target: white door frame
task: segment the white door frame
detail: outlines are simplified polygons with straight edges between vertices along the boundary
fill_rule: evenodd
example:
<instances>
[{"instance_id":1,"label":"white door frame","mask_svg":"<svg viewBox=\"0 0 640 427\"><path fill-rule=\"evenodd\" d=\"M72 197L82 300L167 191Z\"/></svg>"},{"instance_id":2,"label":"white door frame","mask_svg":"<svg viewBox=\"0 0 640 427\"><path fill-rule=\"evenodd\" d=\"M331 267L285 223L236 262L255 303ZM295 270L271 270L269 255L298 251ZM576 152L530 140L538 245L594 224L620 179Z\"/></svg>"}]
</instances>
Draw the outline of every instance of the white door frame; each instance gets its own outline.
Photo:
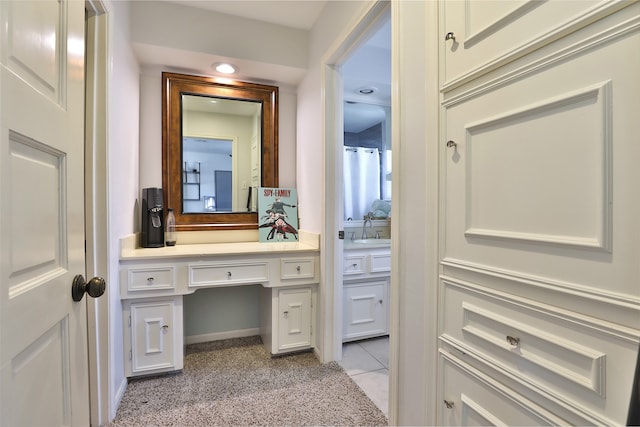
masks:
<instances>
[{"instance_id":1,"label":"white door frame","mask_svg":"<svg viewBox=\"0 0 640 427\"><path fill-rule=\"evenodd\" d=\"M86 277L103 276L109 285L112 278L108 277L108 256L107 185L107 121L108 31L108 12L102 0L86 0L85 5L87 12L85 35L86 50L85 69L85 206ZM90 386L90 419L93 426L105 425L109 423L109 327L109 295L99 298L87 298L89 372Z\"/></svg>"},{"instance_id":2,"label":"white door frame","mask_svg":"<svg viewBox=\"0 0 640 427\"><path fill-rule=\"evenodd\" d=\"M353 25L347 28L324 57L322 61L322 85L325 96L324 105L325 171L325 192L333 197L325 197L324 254L329 254L324 259L325 282L324 293L322 297L323 311L323 341L322 357L323 361L342 360L343 286L343 240L338 238L337 230L342 230L344 225L343 186L342 172L343 168L343 90L341 67L349 56L373 33L382 15L390 13L390 3L386 1L376 1L371 3ZM390 365L390 372L396 368ZM390 394L389 401L393 400Z\"/></svg>"}]
</instances>

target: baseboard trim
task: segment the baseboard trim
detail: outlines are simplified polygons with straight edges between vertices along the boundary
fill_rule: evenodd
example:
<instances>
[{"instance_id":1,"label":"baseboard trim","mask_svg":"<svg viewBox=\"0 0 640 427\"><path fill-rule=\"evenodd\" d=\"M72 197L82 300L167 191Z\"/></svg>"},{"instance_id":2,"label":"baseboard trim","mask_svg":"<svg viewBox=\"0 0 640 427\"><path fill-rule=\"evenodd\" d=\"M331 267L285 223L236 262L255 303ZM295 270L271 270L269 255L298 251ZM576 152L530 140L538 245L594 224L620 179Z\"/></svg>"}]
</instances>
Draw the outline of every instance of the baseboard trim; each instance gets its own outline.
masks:
<instances>
[{"instance_id":1,"label":"baseboard trim","mask_svg":"<svg viewBox=\"0 0 640 427\"><path fill-rule=\"evenodd\" d=\"M185 336L184 341L185 345L201 343L206 342L216 341L233 338L239 338L260 335L260 328L249 328L238 330L228 331L213 333L197 335Z\"/></svg>"},{"instance_id":2,"label":"baseboard trim","mask_svg":"<svg viewBox=\"0 0 640 427\"><path fill-rule=\"evenodd\" d=\"M126 376L121 382L114 397L114 401L110 411L109 417L109 421L112 422L115 418L122 399L126 391L128 382Z\"/></svg>"}]
</instances>

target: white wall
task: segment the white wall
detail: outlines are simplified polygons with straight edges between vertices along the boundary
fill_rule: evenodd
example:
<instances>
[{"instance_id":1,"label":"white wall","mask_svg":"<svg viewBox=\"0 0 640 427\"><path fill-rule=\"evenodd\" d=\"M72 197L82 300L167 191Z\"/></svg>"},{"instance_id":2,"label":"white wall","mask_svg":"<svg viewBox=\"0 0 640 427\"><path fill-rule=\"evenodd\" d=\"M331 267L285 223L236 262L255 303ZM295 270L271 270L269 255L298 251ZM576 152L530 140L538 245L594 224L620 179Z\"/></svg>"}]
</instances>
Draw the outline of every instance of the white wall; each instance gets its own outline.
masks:
<instances>
[{"instance_id":1,"label":"white wall","mask_svg":"<svg viewBox=\"0 0 640 427\"><path fill-rule=\"evenodd\" d=\"M328 2L313 28L311 32L309 48L309 65L308 72L298 88L297 131L297 162L299 169L297 176L297 182L301 227L307 230L320 233L324 231L323 227L325 207L325 198L333 196L325 193L324 184L325 168L325 137L323 128L324 102L322 79L322 59L347 27L351 25L367 6L366 2L356 1L340 1L336 2Z\"/></svg>"},{"instance_id":2,"label":"white wall","mask_svg":"<svg viewBox=\"0 0 640 427\"><path fill-rule=\"evenodd\" d=\"M109 320L110 402L109 407L111 418L115 417L118 404L125 387L124 364L122 310L120 299L118 263L119 257L119 238L133 233L138 222L138 182L139 160L138 143L139 103L139 68L129 44L129 12L127 4L112 0L109 6L109 46L111 60L108 80L109 100L108 124L108 175L109 287L107 293L109 300Z\"/></svg>"},{"instance_id":3,"label":"white wall","mask_svg":"<svg viewBox=\"0 0 640 427\"><path fill-rule=\"evenodd\" d=\"M140 189L150 187L162 187L162 86L161 75L162 71L178 72L176 70L168 68L147 67L142 69L140 76L140 173ZM279 95L279 186L284 187L296 187L296 165L295 161L296 145L296 98L294 90L286 86L280 86Z\"/></svg>"},{"instance_id":4,"label":"white wall","mask_svg":"<svg viewBox=\"0 0 640 427\"><path fill-rule=\"evenodd\" d=\"M136 23L132 30L132 40L147 49L158 47L166 47L182 51L212 54L230 58L252 61L256 63L273 64L300 69L306 68L307 48L307 31L286 27L280 25L184 6L162 1L132 1L132 17ZM204 65L210 70L210 62ZM268 78L262 74L255 77ZM276 82L277 78L268 77Z\"/></svg>"}]
</instances>

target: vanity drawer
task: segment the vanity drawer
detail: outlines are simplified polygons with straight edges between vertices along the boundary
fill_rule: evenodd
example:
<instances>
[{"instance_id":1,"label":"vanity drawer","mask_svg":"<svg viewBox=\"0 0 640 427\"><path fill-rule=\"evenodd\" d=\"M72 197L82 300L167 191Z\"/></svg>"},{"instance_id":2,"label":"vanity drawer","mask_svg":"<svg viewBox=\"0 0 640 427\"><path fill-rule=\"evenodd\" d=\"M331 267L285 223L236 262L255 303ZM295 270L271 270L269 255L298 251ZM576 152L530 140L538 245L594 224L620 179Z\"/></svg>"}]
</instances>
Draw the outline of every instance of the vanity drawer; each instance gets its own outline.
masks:
<instances>
[{"instance_id":1,"label":"vanity drawer","mask_svg":"<svg viewBox=\"0 0 640 427\"><path fill-rule=\"evenodd\" d=\"M139 292L159 290L175 289L175 266L170 266L149 266L128 268L126 272L127 290L131 292Z\"/></svg>"},{"instance_id":2,"label":"vanity drawer","mask_svg":"<svg viewBox=\"0 0 640 427\"><path fill-rule=\"evenodd\" d=\"M188 286L193 288L201 287L224 286L246 284L265 284L269 282L269 266L268 261L253 261L249 262L225 262L215 263L189 264L188 269Z\"/></svg>"},{"instance_id":3,"label":"vanity drawer","mask_svg":"<svg viewBox=\"0 0 640 427\"><path fill-rule=\"evenodd\" d=\"M391 257L390 253L378 254L373 254L373 252L370 256L370 273L391 272Z\"/></svg>"},{"instance_id":4,"label":"vanity drawer","mask_svg":"<svg viewBox=\"0 0 640 427\"><path fill-rule=\"evenodd\" d=\"M362 274L366 272L366 255L348 255L344 257L343 268L343 274L346 275Z\"/></svg>"},{"instance_id":5,"label":"vanity drawer","mask_svg":"<svg viewBox=\"0 0 640 427\"><path fill-rule=\"evenodd\" d=\"M315 277L315 265L314 258L292 258L290 259L281 259L281 263L280 278L283 280L313 278Z\"/></svg>"}]
</instances>

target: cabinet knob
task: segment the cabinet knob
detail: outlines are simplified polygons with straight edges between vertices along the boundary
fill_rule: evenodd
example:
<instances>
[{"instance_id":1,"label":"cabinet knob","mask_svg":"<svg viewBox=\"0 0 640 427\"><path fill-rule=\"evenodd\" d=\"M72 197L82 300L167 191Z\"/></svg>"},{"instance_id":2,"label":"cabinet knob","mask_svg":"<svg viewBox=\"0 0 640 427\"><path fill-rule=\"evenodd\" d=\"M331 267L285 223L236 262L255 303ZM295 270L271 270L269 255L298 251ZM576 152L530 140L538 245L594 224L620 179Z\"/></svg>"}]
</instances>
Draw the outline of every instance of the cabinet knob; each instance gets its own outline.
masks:
<instances>
[{"instance_id":1,"label":"cabinet knob","mask_svg":"<svg viewBox=\"0 0 640 427\"><path fill-rule=\"evenodd\" d=\"M383 304L383 300L381 298L379 301L379 304Z\"/></svg>"},{"instance_id":2,"label":"cabinet knob","mask_svg":"<svg viewBox=\"0 0 640 427\"><path fill-rule=\"evenodd\" d=\"M288 311L284 311L283 314L284 318L288 318L288 313L289 313Z\"/></svg>"},{"instance_id":3,"label":"cabinet knob","mask_svg":"<svg viewBox=\"0 0 640 427\"><path fill-rule=\"evenodd\" d=\"M227 277L229 280L232 276L232 274L229 270L227 273Z\"/></svg>"},{"instance_id":4,"label":"cabinet knob","mask_svg":"<svg viewBox=\"0 0 640 427\"><path fill-rule=\"evenodd\" d=\"M446 143L447 148L455 148L457 147L457 143L456 142L452 140L448 140Z\"/></svg>"},{"instance_id":5,"label":"cabinet knob","mask_svg":"<svg viewBox=\"0 0 640 427\"><path fill-rule=\"evenodd\" d=\"M455 36L453 32L447 32L445 35L445 41L451 40L455 41Z\"/></svg>"},{"instance_id":6,"label":"cabinet knob","mask_svg":"<svg viewBox=\"0 0 640 427\"><path fill-rule=\"evenodd\" d=\"M154 277L148 277L147 280L148 283L151 284L154 282Z\"/></svg>"},{"instance_id":7,"label":"cabinet knob","mask_svg":"<svg viewBox=\"0 0 640 427\"><path fill-rule=\"evenodd\" d=\"M506 341L512 346L518 346L520 343L520 338L518 337L510 336L506 336Z\"/></svg>"},{"instance_id":8,"label":"cabinet knob","mask_svg":"<svg viewBox=\"0 0 640 427\"><path fill-rule=\"evenodd\" d=\"M300 273L301 271L301 267L299 264L296 268L297 272Z\"/></svg>"},{"instance_id":9,"label":"cabinet knob","mask_svg":"<svg viewBox=\"0 0 640 427\"><path fill-rule=\"evenodd\" d=\"M454 405L454 402L449 400L446 400L445 398L444 403L447 409L452 409Z\"/></svg>"},{"instance_id":10,"label":"cabinet knob","mask_svg":"<svg viewBox=\"0 0 640 427\"><path fill-rule=\"evenodd\" d=\"M169 326L167 325L163 325L161 328L164 330L168 330Z\"/></svg>"}]
</instances>

